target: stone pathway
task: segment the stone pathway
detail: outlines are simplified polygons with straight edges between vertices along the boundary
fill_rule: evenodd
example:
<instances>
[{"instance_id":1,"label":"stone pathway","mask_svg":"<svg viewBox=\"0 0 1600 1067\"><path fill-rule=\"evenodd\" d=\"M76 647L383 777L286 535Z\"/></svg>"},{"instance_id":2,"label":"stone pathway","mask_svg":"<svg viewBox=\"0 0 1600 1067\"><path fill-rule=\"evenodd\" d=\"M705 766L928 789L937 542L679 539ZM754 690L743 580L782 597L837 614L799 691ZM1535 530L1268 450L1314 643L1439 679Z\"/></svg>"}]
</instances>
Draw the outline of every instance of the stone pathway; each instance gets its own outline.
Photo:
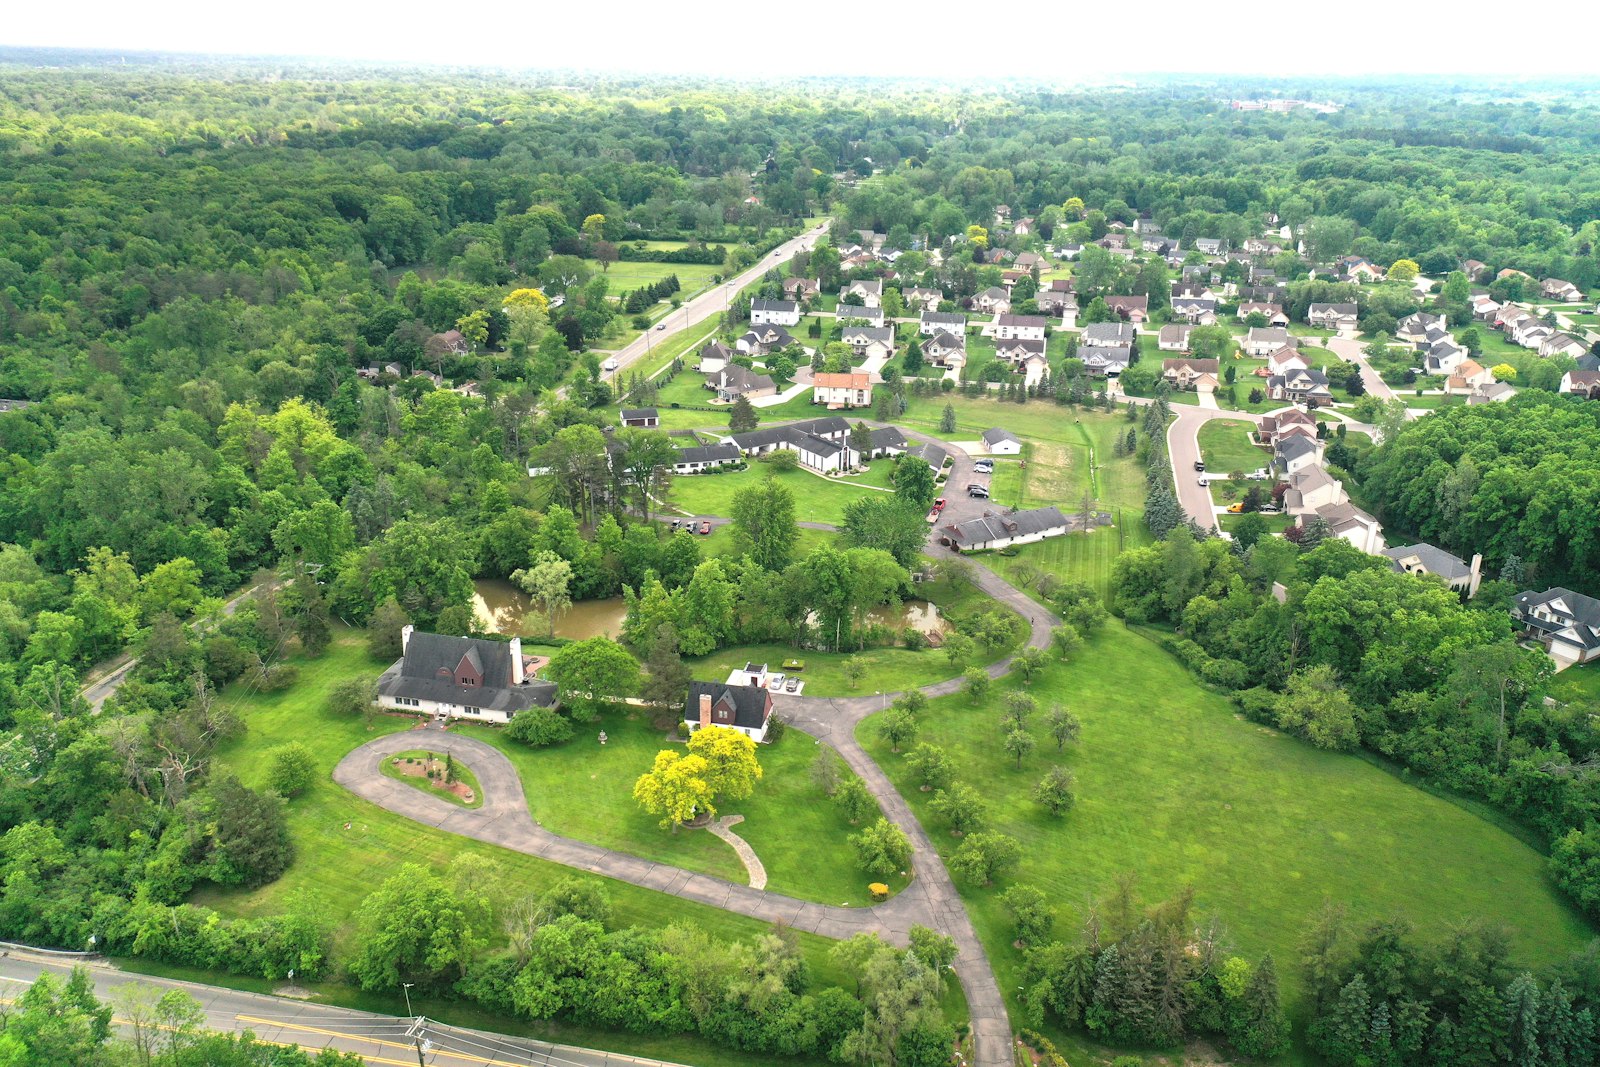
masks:
<instances>
[{"instance_id":1,"label":"stone pathway","mask_svg":"<svg viewBox=\"0 0 1600 1067\"><path fill-rule=\"evenodd\" d=\"M744 839L732 831L731 827L744 821L744 815L722 816L707 826L707 830L733 847L746 870L750 888L761 890L765 889L767 882L767 876L763 865L753 849Z\"/></svg>"}]
</instances>

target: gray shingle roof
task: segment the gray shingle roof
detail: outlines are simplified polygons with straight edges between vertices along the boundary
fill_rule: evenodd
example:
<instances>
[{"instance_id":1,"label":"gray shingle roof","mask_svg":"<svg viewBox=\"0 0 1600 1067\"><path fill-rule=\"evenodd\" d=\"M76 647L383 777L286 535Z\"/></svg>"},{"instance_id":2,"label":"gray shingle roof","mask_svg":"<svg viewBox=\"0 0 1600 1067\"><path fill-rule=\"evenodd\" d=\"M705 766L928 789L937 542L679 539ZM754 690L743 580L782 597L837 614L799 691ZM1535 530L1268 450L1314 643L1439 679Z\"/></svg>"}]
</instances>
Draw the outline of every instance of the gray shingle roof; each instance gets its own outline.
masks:
<instances>
[{"instance_id":1,"label":"gray shingle roof","mask_svg":"<svg viewBox=\"0 0 1600 1067\"><path fill-rule=\"evenodd\" d=\"M1001 515L986 516L943 527L956 543L977 544L1032 535L1049 529L1066 527L1066 519L1055 506Z\"/></svg>"},{"instance_id":2,"label":"gray shingle roof","mask_svg":"<svg viewBox=\"0 0 1600 1067\"><path fill-rule=\"evenodd\" d=\"M530 681L520 686L512 685L510 645L504 642L419 632L413 632L407 641L403 658L379 678L379 694L511 712L534 707L549 707L556 703L556 687L548 682ZM480 686L463 686L456 681L456 668L465 660L475 667L483 680Z\"/></svg>"},{"instance_id":3,"label":"gray shingle roof","mask_svg":"<svg viewBox=\"0 0 1600 1067\"><path fill-rule=\"evenodd\" d=\"M769 695L768 690L757 686L729 685L711 682L690 681L684 711L684 722L700 722L700 695L710 695L714 707L724 702L734 708L733 725L749 729L759 729L766 723L766 705Z\"/></svg>"},{"instance_id":4,"label":"gray shingle roof","mask_svg":"<svg viewBox=\"0 0 1600 1067\"><path fill-rule=\"evenodd\" d=\"M1400 570L1399 561L1415 555L1427 573L1451 580L1467 577L1471 572L1470 566L1460 558L1442 549L1427 543L1419 543L1407 546L1400 546L1383 549L1380 554L1395 561L1395 569Z\"/></svg>"}]
</instances>

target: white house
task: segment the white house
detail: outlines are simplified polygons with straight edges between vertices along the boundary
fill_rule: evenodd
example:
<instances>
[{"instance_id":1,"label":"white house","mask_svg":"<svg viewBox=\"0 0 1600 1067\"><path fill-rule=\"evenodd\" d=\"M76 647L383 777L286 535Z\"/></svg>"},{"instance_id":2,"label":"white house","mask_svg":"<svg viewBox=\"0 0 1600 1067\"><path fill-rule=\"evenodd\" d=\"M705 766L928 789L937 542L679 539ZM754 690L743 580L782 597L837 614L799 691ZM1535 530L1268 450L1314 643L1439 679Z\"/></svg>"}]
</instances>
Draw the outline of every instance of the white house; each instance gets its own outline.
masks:
<instances>
[{"instance_id":1,"label":"white house","mask_svg":"<svg viewBox=\"0 0 1600 1067\"><path fill-rule=\"evenodd\" d=\"M1600 371L1585 371L1575 370L1564 373L1557 392L1592 398L1600 397Z\"/></svg>"},{"instance_id":2,"label":"white house","mask_svg":"<svg viewBox=\"0 0 1600 1067\"><path fill-rule=\"evenodd\" d=\"M470 721L506 723L519 711L556 705L557 686L531 677L534 658L522 655L520 638L505 642L418 632L409 624L401 628L402 657L378 679L378 704L385 708Z\"/></svg>"},{"instance_id":3,"label":"white house","mask_svg":"<svg viewBox=\"0 0 1600 1067\"><path fill-rule=\"evenodd\" d=\"M1341 482L1333 478L1322 466L1312 465L1303 468L1287 477L1288 488L1283 495L1283 510L1293 516L1315 513L1318 509L1343 503L1348 499Z\"/></svg>"},{"instance_id":4,"label":"white house","mask_svg":"<svg viewBox=\"0 0 1600 1067\"><path fill-rule=\"evenodd\" d=\"M864 373L816 373L813 382L813 403L825 405L831 409L872 406L873 386L871 375Z\"/></svg>"},{"instance_id":5,"label":"white house","mask_svg":"<svg viewBox=\"0 0 1600 1067\"><path fill-rule=\"evenodd\" d=\"M903 291L904 303L907 308L914 308L924 311L936 311L944 296L941 290L929 288L914 287Z\"/></svg>"},{"instance_id":6,"label":"white house","mask_svg":"<svg viewBox=\"0 0 1600 1067\"><path fill-rule=\"evenodd\" d=\"M1136 343L1137 331L1133 324L1118 322L1091 323L1083 331L1080 340L1080 345L1090 347L1130 347Z\"/></svg>"},{"instance_id":7,"label":"white house","mask_svg":"<svg viewBox=\"0 0 1600 1067\"><path fill-rule=\"evenodd\" d=\"M798 325L800 318L800 309L797 301L756 298L751 301L750 320L753 325L762 325L773 324L787 327Z\"/></svg>"},{"instance_id":8,"label":"white house","mask_svg":"<svg viewBox=\"0 0 1600 1067\"><path fill-rule=\"evenodd\" d=\"M1588 353L1588 345L1568 334L1558 332L1552 334L1542 341L1538 349L1538 356L1545 357L1563 355L1578 359Z\"/></svg>"},{"instance_id":9,"label":"white house","mask_svg":"<svg viewBox=\"0 0 1600 1067\"><path fill-rule=\"evenodd\" d=\"M1030 543L1067 533L1068 521L1055 506L986 516L942 527L940 541L957 551L973 551L1004 548L1013 545Z\"/></svg>"},{"instance_id":10,"label":"white house","mask_svg":"<svg viewBox=\"0 0 1600 1067\"><path fill-rule=\"evenodd\" d=\"M858 363L874 358L887 359L893 355L895 330L892 326L868 326L846 325L841 332L841 341L850 347Z\"/></svg>"},{"instance_id":11,"label":"white house","mask_svg":"<svg viewBox=\"0 0 1600 1067\"><path fill-rule=\"evenodd\" d=\"M966 325L966 318L963 314L932 311L922 311L919 322L919 333L924 336L931 336L940 332L964 337Z\"/></svg>"},{"instance_id":12,"label":"white house","mask_svg":"<svg viewBox=\"0 0 1600 1067\"><path fill-rule=\"evenodd\" d=\"M1286 477L1295 474L1309 467L1319 465L1322 459L1323 443L1316 438L1297 435L1281 437L1274 446L1274 464Z\"/></svg>"},{"instance_id":13,"label":"white house","mask_svg":"<svg viewBox=\"0 0 1600 1067\"><path fill-rule=\"evenodd\" d=\"M1316 401L1325 402L1332 399L1326 376L1321 370L1307 369L1280 375L1272 375L1267 380L1269 394L1273 400L1296 402Z\"/></svg>"},{"instance_id":14,"label":"white house","mask_svg":"<svg viewBox=\"0 0 1600 1067\"><path fill-rule=\"evenodd\" d=\"M1163 351L1184 352L1189 351L1190 339L1194 327L1190 325L1174 323L1163 326L1159 331L1158 340L1158 348Z\"/></svg>"},{"instance_id":15,"label":"white house","mask_svg":"<svg viewBox=\"0 0 1600 1067\"><path fill-rule=\"evenodd\" d=\"M1091 376L1102 377L1116 377L1132 363L1132 349L1128 346L1084 346L1079 349L1078 356L1082 361L1086 370Z\"/></svg>"},{"instance_id":16,"label":"white house","mask_svg":"<svg viewBox=\"0 0 1600 1067\"><path fill-rule=\"evenodd\" d=\"M1543 592L1525 591L1514 597L1512 618L1520 624L1526 636L1539 641L1560 671L1571 665L1600 660L1600 600L1562 587L1554 587Z\"/></svg>"},{"instance_id":17,"label":"white house","mask_svg":"<svg viewBox=\"0 0 1600 1067\"><path fill-rule=\"evenodd\" d=\"M841 291L841 298L848 293L860 298L862 304L869 308L881 308L883 289L883 282L877 278L872 280L857 280L849 282Z\"/></svg>"},{"instance_id":18,"label":"white house","mask_svg":"<svg viewBox=\"0 0 1600 1067\"><path fill-rule=\"evenodd\" d=\"M836 318L841 321L850 320L857 320L873 326L885 326L885 317L883 309L879 307L839 304L836 310Z\"/></svg>"},{"instance_id":19,"label":"white house","mask_svg":"<svg viewBox=\"0 0 1600 1067\"><path fill-rule=\"evenodd\" d=\"M1324 506L1315 510L1314 516L1323 520L1334 535L1343 538L1362 551L1370 555L1376 555L1385 547L1381 526L1377 519L1346 501L1342 503ZM1302 514L1298 522L1303 527L1309 524L1309 516Z\"/></svg>"},{"instance_id":20,"label":"white house","mask_svg":"<svg viewBox=\"0 0 1600 1067\"><path fill-rule=\"evenodd\" d=\"M744 455L759 456L781 449L795 451L801 465L823 473L848 469L856 465L857 455L848 445L850 425L846 419L839 417L827 417L764 428L727 437Z\"/></svg>"},{"instance_id":21,"label":"white house","mask_svg":"<svg viewBox=\"0 0 1600 1067\"><path fill-rule=\"evenodd\" d=\"M730 442L720 442L709 445L678 448L672 469L675 475L691 475L709 472L739 461L741 457L741 453L737 446Z\"/></svg>"},{"instance_id":22,"label":"white house","mask_svg":"<svg viewBox=\"0 0 1600 1067\"><path fill-rule=\"evenodd\" d=\"M1555 278L1546 278L1541 283L1541 293L1545 299L1559 301L1565 303L1574 303L1583 301L1584 296L1583 292L1570 282Z\"/></svg>"},{"instance_id":23,"label":"white house","mask_svg":"<svg viewBox=\"0 0 1600 1067\"><path fill-rule=\"evenodd\" d=\"M1357 328L1359 307L1353 303L1312 303L1309 308L1307 314L1308 325L1335 330Z\"/></svg>"},{"instance_id":24,"label":"white house","mask_svg":"<svg viewBox=\"0 0 1600 1067\"><path fill-rule=\"evenodd\" d=\"M1046 337L1049 323L1047 318L1039 316L1000 314L992 322L984 327L983 333L998 340L1009 340L1014 339L1043 341Z\"/></svg>"},{"instance_id":25,"label":"white house","mask_svg":"<svg viewBox=\"0 0 1600 1067\"><path fill-rule=\"evenodd\" d=\"M964 335L946 333L939 330L923 346L923 355L930 364L941 367L959 366L964 365L966 358L965 340Z\"/></svg>"},{"instance_id":26,"label":"white house","mask_svg":"<svg viewBox=\"0 0 1600 1067\"><path fill-rule=\"evenodd\" d=\"M1251 327L1248 332L1241 346L1247 355L1259 358L1288 345L1292 343L1286 329L1267 327Z\"/></svg>"},{"instance_id":27,"label":"white house","mask_svg":"<svg viewBox=\"0 0 1600 1067\"><path fill-rule=\"evenodd\" d=\"M1022 441L1017 436L1002 428L992 428L982 433L982 439L990 455L1019 455L1022 449Z\"/></svg>"}]
</instances>

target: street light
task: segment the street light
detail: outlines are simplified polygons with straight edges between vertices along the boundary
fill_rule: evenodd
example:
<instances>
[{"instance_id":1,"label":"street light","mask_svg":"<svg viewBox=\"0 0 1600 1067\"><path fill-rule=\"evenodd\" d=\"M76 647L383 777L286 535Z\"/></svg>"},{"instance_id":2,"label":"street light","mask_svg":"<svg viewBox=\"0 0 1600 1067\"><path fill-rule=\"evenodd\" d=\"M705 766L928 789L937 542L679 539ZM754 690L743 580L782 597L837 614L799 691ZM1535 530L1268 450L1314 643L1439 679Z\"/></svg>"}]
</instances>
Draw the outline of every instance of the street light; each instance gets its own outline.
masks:
<instances>
[{"instance_id":1,"label":"street light","mask_svg":"<svg viewBox=\"0 0 1600 1067\"><path fill-rule=\"evenodd\" d=\"M409 989L413 987L414 983L403 983L403 990L405 998L407 1013L407 1017L414 1017L409 997Z\"/></svg>"}]
</instances>

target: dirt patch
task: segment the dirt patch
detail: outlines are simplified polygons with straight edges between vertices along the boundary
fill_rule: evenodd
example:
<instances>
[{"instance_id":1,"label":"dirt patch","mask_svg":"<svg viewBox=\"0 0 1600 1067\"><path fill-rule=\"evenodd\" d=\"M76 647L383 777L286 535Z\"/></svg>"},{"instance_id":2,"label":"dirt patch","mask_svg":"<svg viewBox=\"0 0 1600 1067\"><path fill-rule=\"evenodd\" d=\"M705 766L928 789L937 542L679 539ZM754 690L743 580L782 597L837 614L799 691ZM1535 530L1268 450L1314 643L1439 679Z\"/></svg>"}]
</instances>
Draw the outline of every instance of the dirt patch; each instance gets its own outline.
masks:
<instances>
[{"instance_id":1,"label":"dirt patch","mask_svg":"<svg viewBox=\"0 0 1600 1067\"><path fill-rule=\"evenodd\" d=\"M465 783L460 781L446 782L447 766L445 761L437 758L428 760L396 757L391 760L391 766L400 774L406 777L427 779L437 789L451 793L466 803L471 804L476 800L476 793Z\"/></svg>"}]
</instances>

